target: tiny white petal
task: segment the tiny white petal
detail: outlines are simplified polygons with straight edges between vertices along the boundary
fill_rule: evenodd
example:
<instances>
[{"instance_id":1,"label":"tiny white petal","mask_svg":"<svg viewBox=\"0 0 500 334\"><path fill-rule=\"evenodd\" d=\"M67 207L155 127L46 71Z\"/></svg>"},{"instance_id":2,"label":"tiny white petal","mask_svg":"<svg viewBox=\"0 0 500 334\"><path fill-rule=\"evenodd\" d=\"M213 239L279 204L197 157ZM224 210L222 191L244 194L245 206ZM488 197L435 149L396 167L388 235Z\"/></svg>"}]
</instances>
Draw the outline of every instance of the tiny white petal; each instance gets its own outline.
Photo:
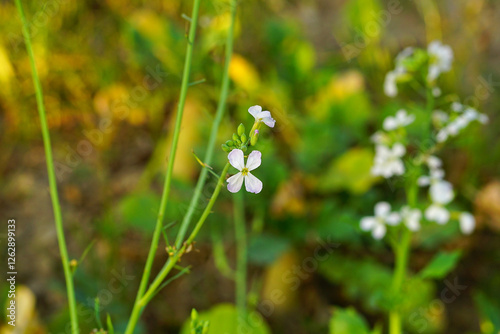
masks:
<instances>
[{"instance_id":1,"label":"tiny white petal","mask_svg":"<svg viewBox=\"0 0 500 334\"><path fill-rule=\"evenodd\" d=\"M228 159L230 163L232 166L240 171L245 167L244 156L244 154L242 150L238 149L233 149L228 155Z\"/></svg>"},{"instance_id":2,"label":"tiny white petal","mask_svg":"<svg viewBox=\"0 0 500 334\"><path fill-rule=\"evenodd\" d=\"M263 187L263 183L256 177L253 174L249 173L245 176L245 187L248 192L258 194L256 193L260 193Z\"/></svg>"},{"instance_id":3,"label":"tiny white petal","mask_svg":"<svg viewBox=\"0 0 500 334\"><path fill-rule=\"evenodd\" d=\"M390 225L394 226L399 224L401 220L401 216L397 213L395 212L391 212L386 218L386 222L389 226Z\"/></svg>"},{"instance_id":4,"label":"tiny white petal","mask_svg":"<svg viewBox=\"0 0 500 334\"><path fill-rule=\"evenodd\" d=\"M392 149L392 153L396 156L401 157L405 154L406 150L404 146L400 143L397 143L393 145Z\"/></svg>"},{"instance_id":5,"label":"tiny white petal","mask_svg":"<svg viewBox=\"0 0 500 334\"><path fill-rule=\"evenodd\" d=\"M262 111L262 107L258 105L257 105L250 107L248 110L248 111L252 116L257 117L258 114Z\"/></svg>"},{"instance_id":6,"label":"tiny white petal","mask_svg":"<svg viewBox=\"0 0 500 334\"><path fill-rule=\"evenodd\" d=\"M426 186L430 185L431 181L430 177L426 176L422 176L417 179L417 184L420 186Z\"/></svg>"},{"instance_id":7,"label":"tiny white petal","mask_svg":"<svg viewBox=\"0 0 500 334\"><path fill-rule=\"evenodd\" d=\"M430 196L434 204L435 203L436 203L444 205L449 203L454 197L454 193L452 185L449 182L442 180L433 184L432 184L429 190Z\"/></svg>"},{"instance_id":8,"label":"tiny white petal","mask_svg":"<svg viewBox=\"0 0 500 334\"><path fill-rule=\"evenodd\" d=\"M385 202L380 202L376 204L374 209L376 217L384 217L390 213L390 211L391 207L389 203Z\"/></svg>"},{"instance_id":9,"label":"tiny white petal","mask_svg":"<svg viewBox=\"0 0 500 334\"><path fill-rule=\"evenodd\" d=\"M394 117L390 116L389 116L384 119L383 126L384 130L389 131L396 129L398 127L398 123L396 119Z\"/></svg>"},{"instance_id":10,"label":"tiny white petal","mask_svg":"<svg viewBox=\"0 0 500 334\"><path fill-rule=\"evenodd\" d=\"M241 188L243 181L244 177L241 172L238 173L230 177L227 181L228 183L227 188L230 192L234 193L238 192Z\"/></svg>"},{"instance_id":11,"label":"tiny white petal","mask_svg":"<svg viewBox=\"0 0 500 334\"><path fill-rule=\"evenodd\" d=\"M362 217L360 224L360 228L365 231L368 231L374 228L374 227L377 223L377 219L374 217L364 217L363 219Z\"/></svg>"},{"instance_id":12,"label":"tiny white petal","mask_svg":"<svg viewBox=\"0 0 500 334\"><path fill-rule=\"evenodd\" d=\"M467 212L463 212L459 217L459 223L462 233L467 234L471 234L473 231L475 227L475 219L473 215Z\"/></svg>"},{"instance_id":13,"label":"tiny white petal","mask_svg":"<svg viewBox=\"0 0 500 334\"><path fill-rule=\"evenodd\" d=\"M450 213L443 207L437 204L433 204L427 208L425 212L425 216L427 220L431 221L435 221L437 223L442 225L447 223L449 220Z\"/></svg>"},{"instance_id":14,"label":"tiny white petal","mask_svg":"<svg viewBox=\"0 0 500 334\"><path fill-rule=\"evenodd\" d=\"M251 171L257 168L261 165L261 157L262 155L260 151L254 150L249 155L247 159L246 168L250 171Z\"/></svg>"},{"instance_id":15,"label":"tiny white petal","mask_svg":"<svg viewBox=\"0 0 500 334\"><path fill-rule=\"evenodd\" d=\"M376 224L372 231L372 235L375 239L379 240L383 238L385 236L386 232L386 226L383 224Z\"/></svg>"}]
</instances>

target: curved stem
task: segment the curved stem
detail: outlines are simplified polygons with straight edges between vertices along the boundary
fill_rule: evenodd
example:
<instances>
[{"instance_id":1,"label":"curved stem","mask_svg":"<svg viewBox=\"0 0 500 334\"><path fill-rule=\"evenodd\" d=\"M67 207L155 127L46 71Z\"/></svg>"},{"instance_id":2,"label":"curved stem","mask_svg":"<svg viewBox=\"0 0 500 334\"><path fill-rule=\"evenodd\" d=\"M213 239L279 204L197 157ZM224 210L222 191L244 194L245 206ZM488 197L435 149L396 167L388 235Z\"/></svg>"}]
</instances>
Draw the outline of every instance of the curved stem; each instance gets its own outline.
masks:
<instances>
[{"instance_id":1,"label":"curved stem","mask_svg":"<svg viewBox=\"0 0 500 334\"><path fill-rule=\"evenodd\" d=\"M216 138L221 121L224 114L229 88L229 67L233 51L234 30L237 7L237 0L233 0L231 4L231 19L226 41L225 58L225 63L223 71L223 75L220 94L216 114L212 126L207 146L207 150L204 157L203 162L208 165L211 164L214 151ZM205 184L208 173L207 169L203 168L198 179L194 192L185 215L181 223L176 239L175 244L178 249L181 246L188 229L197 204L200 198L202 190Z\"/></svg>"},{"instance_id":2,"label":"curved stem","mask_svg":"<svg viewBox=\"0 0 500 334\"><path fill-rule=\"evenodd\" d=\"M53 159L49 129L46 117L42 88L37 70L27 22L22 5L20 0L15 0L16 5L22 24L22 30L24 37L27 52L29 57L36 97L45 152L48 176L50 192L54 215L56 231L66 284L68 298L71 327L72 334L79 334L79 329L74 286L66 243L64 233L61 210L59 201L55 171L53 163Z\"/></svg>"},{"instance_id":3,"label":"curved stem","mask_svg":"<svg viewBox=\"0 0 500 334\"><path fill-rule=\"evenodd\" d=\"M222 172L217 185L207 206L204 211L187 240L182 245L175 254L170 257L169 258L152 283L142 297L135 302L132 312L125 334L132 334L135 328L143 309L155 295L166 277L174 267L186 251L187 247L192 244L208 216L211 212L212 208L216 201L221 189L225 182L226 175L230 164L227 163Z\"/></svg>"},{"instance_id":4,"label":"curved stem","mask_svg":"<svg viewBox=\"0 0 500 334\"><path fill-rule=\"evenodd\" d=\"M234 195L234 214L235 234L235 238L237 250L236 275L235 277L236 289L236 303L238 314L238 320L245 319L246 313L246 298L247 260L247 241L244 211L243 193L239 193Z\"/></svg>"},{"instance_id":5,"label":"curved stem","mask_svg":"<svg viewBox=\"0 0 500 334\"><path fill-rule=\"evenodd\" d=\"M160 205L152 241L138 291L136 297L136 303L141 299L147 286L152 268L153 263L160 239L164 216L166 210L170 189L176 153L180 132L184 107L188 89L192 58L194 46L200 2L200 0L194 0L190 25L186 55L184 67L179 100L177 113L170 154L161 199ZM130 332L127 326L126 334Z\"/></svg>"}]
</instances>

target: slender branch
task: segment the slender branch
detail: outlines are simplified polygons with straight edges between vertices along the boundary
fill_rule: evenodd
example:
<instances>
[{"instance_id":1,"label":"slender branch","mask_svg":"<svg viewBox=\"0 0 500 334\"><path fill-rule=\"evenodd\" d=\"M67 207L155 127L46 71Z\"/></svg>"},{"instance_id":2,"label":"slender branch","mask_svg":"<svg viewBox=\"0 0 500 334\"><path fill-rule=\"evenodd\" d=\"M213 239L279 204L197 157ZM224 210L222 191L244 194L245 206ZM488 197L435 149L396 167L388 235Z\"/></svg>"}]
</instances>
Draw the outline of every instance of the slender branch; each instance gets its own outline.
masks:
<instances>
[{"instance_id":1,"label":"slender branch","mask_svg":"<svg viewBox=\"0 0 500 334\"><path fill-rule=\"evenodd\" d=\"M246 298L247 292L246 282L247 276L247 241L245 220L243 196L242 192L234 195L234 213L235 235L235 239L237 247L236 277L236 303L238 314L238 322L246 318L246 308L247 302Z\"/></svg>"},{"instance_id":2,"label":"slender branch","mask_svg":"<svg viewBox=\"0 0 500 334\"><path fill-rule=\"evenodd\" d=\"M49 128L47 121L42 88L38 74L28 28L28 23L25 17L24 11L20 0L14 0L22 23L22 30L24 37L27 52L29 57L36 97L45 152L48 176L50 192L54 215L56 231L66 284L68 299L72 334L79 334L79 329L74 286L67 248L64 233L61 210L59 200L55 171L53 161Z\"/></svg>"},{"instance_id":3,"label":"slender branch","mask_svg":"<svg viewBox=\"0 0 500 334\"><path fill-rule=\"evenodd\" d=\"M225 63L223 71L223 75L220 94L215 118L212 124L211 132L209 138L205 155L203 162L208 165L210 165L212 161L215 146L216 138L221 121L224 114L229 88L229 67L233 51L234 30L237 8L237 0L232 0L231 7L231 20L226 40L225 59ZM192 217L196 209L196 205L199 200L208 175L208 170L203 168L200 174L192 197L176 238L175 247L180 247L188 230Z\"/></svg>"},{"instance_id":4,"label":"slender branch","mask_svg":"<svg viewBox=\"0 0 500 334\"><path fill-rule=\"evenodd\" d=\"M180 94L177 113L171 148L161 200L155 228L150 248L136 298L136 303L141 299L147 286L152 268L154 259L162 232L163 222L169 196L174 164L180 132L181 124L188 87L193 53L193 46L196 34L197 23L200 4L201 0L194 0L193 6L185 61ZM131 333L128 326L126 333ZM129 321L129 326L132 324Z\"/></svg>"},{"instance_id":5,"label":"slender branch","mask_svg":"<svg viewBox=\"0 0 500 334\"><path fill-rule=\"evenodd\" d=\"M230 165L228 162L224 168L219 179L216 187L208 204L203 213L189 237L179 250L168 259L150 286L140 299L135 302L132 312L125 334L132 334L135 328L143 309L155 295L158 291L163 282L166 277L175 266L182 256L186 251L187 247L191 245L204 223L208 216L211 212L212 208L216 201L221 189L225 182L226 175Z\"/></svg>"}]
</instances>

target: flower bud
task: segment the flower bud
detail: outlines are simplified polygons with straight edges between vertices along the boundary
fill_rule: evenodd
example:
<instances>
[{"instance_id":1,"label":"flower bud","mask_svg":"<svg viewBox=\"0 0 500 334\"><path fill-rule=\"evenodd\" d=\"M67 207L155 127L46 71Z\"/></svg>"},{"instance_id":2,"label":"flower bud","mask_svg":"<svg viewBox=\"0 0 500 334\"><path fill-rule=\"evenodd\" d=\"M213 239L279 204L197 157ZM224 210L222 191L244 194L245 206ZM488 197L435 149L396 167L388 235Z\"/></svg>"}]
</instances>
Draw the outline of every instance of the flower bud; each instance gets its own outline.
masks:
<instances>
[{"instance_id":1,"label":"flower bud","mask_svg":"<svg viewBox=\"0 0 500 334\"><path fill-rule=\"evenodd\" d=\"M231 150L230 146L229 148L228 145L224 144L223 144L221 146L224 151L229 153Z\"/></svg>"},{"instance_id":2,"label":"flower bud","mask_svg":"<svg viewBox=\"0 0 500 334\"><path fill-rule=\"evenodd\" d=\"M247 140L247 138L245 134L244 133L240 135L241 140L244 144Z\"/></svg>"},{"instance_id":3,"label":"flower bud","mask_svg":"<svg viewBox=\"0 0 500 334\"><path fill-rule=\"evenodd\" d=\"M230 140L227 140L225 144L229 147L233 147L234 146L234 142Z\"/></svg>"},{"instance_id":4,"label":"flower bud","mask_svg":"<svg viewBox=\"0 0 500 334\"><path fill-rule=\"evenodd\" d=\"M245 128L243 124L241 122L240 125L238 127L237 131L239 136L242 136L244 134L245 130Z\"/></svg>"},{"instance_id":5,"label":"flower bud","mask_svg":"<svg viewBox=\"0 0 500 334\"><path fill-rule=\"evenodd\" d=\"M241 146L241 150L244 152L248 151L247 150L247 146L246 145L242 145L244 146Z\"/></svg>"},{"instance_id":6,"label":"flower bud","mask_svg":"<svg viewBox=\"0 0 500 334\"><path fill-rule=\"evenodd\" d=\"M259 135L259 130L256 130L252 133L251 138L250 144L254 147L257 142Z\"/></svg>"}]
</instances>

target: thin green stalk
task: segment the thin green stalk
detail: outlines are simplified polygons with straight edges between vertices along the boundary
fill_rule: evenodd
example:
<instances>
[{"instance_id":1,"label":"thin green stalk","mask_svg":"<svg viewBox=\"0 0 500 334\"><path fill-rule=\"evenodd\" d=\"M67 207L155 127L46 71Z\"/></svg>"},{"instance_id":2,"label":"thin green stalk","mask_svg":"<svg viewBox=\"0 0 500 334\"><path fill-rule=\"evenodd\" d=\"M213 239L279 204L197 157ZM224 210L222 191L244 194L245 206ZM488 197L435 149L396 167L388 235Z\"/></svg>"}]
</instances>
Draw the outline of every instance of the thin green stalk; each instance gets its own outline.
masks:
<instances>
[{"instance_id":1,"label":"thin green stalk","mask_svg":"<svg viewBox=\"0 0 500 334\"><path fill-rule=\"evenodd\" d=\"M136 298L136 303L141 299L148 284L152 267L159 242L163 226L163 222L169 196L174 165L178 142L186 97L189 84L189 80L197 25L199 9L201 0L194 0L190 25L185 62L184 67L179 100L177 113L170 154L163 189L158 215L152 241ZM130 331L127 328L127 333Z\"/></svg>"},{"instance_id":2,"label":"thin green stalk","mask_svg":"<svg viewBox=\"0 0 500 334\"><path fill-rule=\"evenodd\" d=\"M243 193L239 193L234 195L234 214L235 234L235 238L237 250L236 275L235 277L236 289L236 303L238 314L238 320L245 319L246 315L246 306L247 302L246 298L247 292L246 282L247 274L247 241L244 211Z\"/></svg>"},{"instance_id":3,"label":"thin green stalk","mask_svg":"<svg viewBox=\"0 0 500 334\"><path fill-rule=\"evenodd\" d=\"M216 139L219 127L224 114L229 88L229 67L232 56L233 50L234 29L237 9L237 0L233 0L231 4L231 20L226 40L225 59L225 63L223 71L223 75L220 94L217 108L215 118L212 124L211 132L209 138L205 155L203 162L208 165L210 165L212 161ZM178 249L181 246L188 229L197 204L199 200L208 175L208 170L203 168L198 179L193 196L190 202L186 213L182 221L177 235L175 244Z\"/></svg>"},{"instance_id":4,"label":"thin green stalk","mask_svg":"<svg viewBox=\"0 0 500 334\"><path fill-rule=\"evenodd\" d=\"M22 23L22 30L24 37L27 52L29 57L36 97L46 158L49 186L55 221L55 225L66 284L68 298L71 326L71 330L73 334L79 334L78 320L74 287L65 238L56 180L49 129L47 121L42 88L37 70L28 27L28 23L25 17L24 11L20 0L14 0Z\"/></svg>"},{"instance_id":5,"label":"thin green stalk","mask_svg":"<svg viewBox=\"0 0 500 334\"><path fill-rule=\"evenodd\" d=\"M212 208L216 201L221 189L224 184L228 169L231 164L227 163L222 172L217 185L207 206L204 211L187 240L182 245L175 254L168 258L165 264L147 290L140 299L135 302L132 312L125 334L132 334L136 326L143 309L156 294L166 277L175 266L185 252L188 246L191 245L204 223L208 216L211 212Z\"/></svg>"}]
</instances>

